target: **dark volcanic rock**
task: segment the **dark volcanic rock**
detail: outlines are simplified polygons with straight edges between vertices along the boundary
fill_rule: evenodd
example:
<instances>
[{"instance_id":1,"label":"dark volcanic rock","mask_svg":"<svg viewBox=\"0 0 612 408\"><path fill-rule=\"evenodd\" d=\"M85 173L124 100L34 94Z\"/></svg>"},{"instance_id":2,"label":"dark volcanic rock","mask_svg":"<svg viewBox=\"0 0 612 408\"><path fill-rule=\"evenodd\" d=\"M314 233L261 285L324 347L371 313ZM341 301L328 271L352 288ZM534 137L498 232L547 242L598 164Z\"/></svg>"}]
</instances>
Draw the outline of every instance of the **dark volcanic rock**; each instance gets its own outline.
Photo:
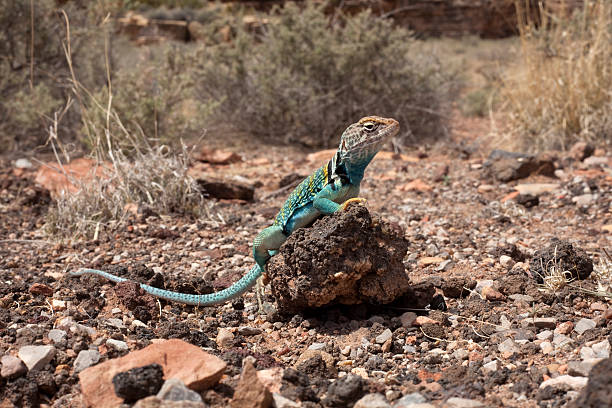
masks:
<instances>
[{"instance_id":1,"label":"dark volcanic rock","mask_svg":"<svg viewBox=\"0 0 612 408\"><path fill-rule=\"evenodd\" d=\"M268 264L268 277L271 282L272 292L278 303L279 311L287 312L337 303L346 304L369 303L386 304L406 292L410 283L402 261L407 251L407 242L400 228L383 221L376 216L372 216L364 206L354 204L346 210L317 220L312 227L299 229L293 233L281 247L279 252Z\"/></svg>"},{"instance_id":2,"label":"dark volcanic rock","mask_svg":"<svg viewBox=\"0 0 612 408\"><path fill-rule=\"evenodd\" d=\"M568 271L573 279L584 279L588 278L593 270L593 262L587 255L585 251L579 248L574 248L571 243L557 239L553 239L549 247L536 252L530 261L530 272L533 278L539 283L543 283L543 277L550 275L551 267L559 268L563 271Z\"/></svg>"},{"instance_id":3,"label":"dark volcanic rock","mask_svg":"<svg viewBox=\"0 0 612 408\"><path fill-rule=\"evenodd\" d=\"M596 364L590 372L587 384L573 405L574 408L589 408L612 407L612 376L609 374L612 373L612 358L608 358Z\"/></svg>"},{"instance_id":4,"label":"dark volcanic rock","mask_svg":"<svg viewBox=\"0 0 612 408\"><path fill-rule=\"evenodd\" d=\"M491 176L499 181L506 182L525 178L533 174L537 174L554 177L555 166L553 158L547 154L543 154L536 156L500 150L493 150L489 156L485 164L489 169Z\"/></svg>"},{"instance_id":5,"label":"dark volcanic rock","mask_svg":"<svg viewBox=\"0 0 612 408\"><path fill-rule=\"evenodd\" d=\"M160 364L151 364L146 366L134 368L117 374L113 377L112 381L116 395L124 399L125 402L133 402L145 397L156 394L163 384L163 370Z\"/></svg>"}]
</instances>

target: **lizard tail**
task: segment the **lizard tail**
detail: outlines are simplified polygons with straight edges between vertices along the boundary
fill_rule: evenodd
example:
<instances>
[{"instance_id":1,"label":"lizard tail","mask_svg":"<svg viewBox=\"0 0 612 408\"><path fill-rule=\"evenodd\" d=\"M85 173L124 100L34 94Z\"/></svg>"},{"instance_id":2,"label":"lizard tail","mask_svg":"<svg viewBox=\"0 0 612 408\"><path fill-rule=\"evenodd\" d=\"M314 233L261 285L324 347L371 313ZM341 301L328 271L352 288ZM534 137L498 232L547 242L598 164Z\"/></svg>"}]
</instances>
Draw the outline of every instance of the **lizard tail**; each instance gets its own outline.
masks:
<instances>
[{"instance_id":1,"label":"lizard tail","mask_svg":"<svg viewBox=\"0 0 612 408\"><path fill-rule=\"evenodd\" d=\"M248 273L235 283L226 289L214 293L202 295L189 294L165 290L148 285L140 283L140 287L146 292L156 297L179 303L200 306L206 306L224 303L242 294L252 287L256 282L258 278L262 275L262 271L258 265L254 265ZM91 274L100 276L117 283L123 282L129 280L106 272L94 269L83 268L69 274L74 277L86 274Z\"/></svg>"}]
</instances>

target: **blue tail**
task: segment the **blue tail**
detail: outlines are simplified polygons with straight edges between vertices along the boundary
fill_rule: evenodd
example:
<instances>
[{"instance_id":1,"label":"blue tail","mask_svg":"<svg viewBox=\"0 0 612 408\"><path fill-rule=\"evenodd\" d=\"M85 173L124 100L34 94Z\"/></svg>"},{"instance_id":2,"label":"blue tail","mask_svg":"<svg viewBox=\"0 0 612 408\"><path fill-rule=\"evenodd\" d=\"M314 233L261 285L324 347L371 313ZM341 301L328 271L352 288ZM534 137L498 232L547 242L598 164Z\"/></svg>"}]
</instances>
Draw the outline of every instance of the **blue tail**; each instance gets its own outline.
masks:
<instances>
[{"instance_id":1,"label":"blue tail","mask_svg":"<svg viewBox=\"0 0 612 408\"><path fill-rule=\"evenodd\" d=\"M179 303L200 306L206 306L224 303L244 293L255 284L257 280L262 274L260 267L256 264L250 271L239 280L231 286L223 290L211 294L201 295L190 294L175 292L157 288L141 283L140 286L144 291L156 297ZM80 276L86 274L92 274L100 276L117 283L123 282L128 280L100 270L83 268L69 274L72 276Z\"/></svg>"}]
</instances>

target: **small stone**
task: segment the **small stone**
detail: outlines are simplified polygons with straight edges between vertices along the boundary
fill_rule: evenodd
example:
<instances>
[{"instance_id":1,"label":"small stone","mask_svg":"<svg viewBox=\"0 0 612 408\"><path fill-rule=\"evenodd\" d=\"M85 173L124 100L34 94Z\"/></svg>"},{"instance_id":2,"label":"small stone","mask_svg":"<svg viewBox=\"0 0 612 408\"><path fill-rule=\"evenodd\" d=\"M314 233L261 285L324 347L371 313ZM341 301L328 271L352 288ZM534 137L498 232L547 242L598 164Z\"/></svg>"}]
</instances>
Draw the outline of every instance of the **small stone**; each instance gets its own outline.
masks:
<instances>
[{"instance_id":1,"label":"small stone","mask_svg":"<svg viewBox=\"0 0 612 408\"><path fill-rule=\"evenodd\" d=\"M569 337L565 335L561 334L554 334L553 340L553 344L558 348L561 348L572 343L572 339Z\"/></svg>"},{"instance_id":2,"label":"small stone","mask_svg":"<svg viewBox=\"0 0 612 408\"><path fill-rule=\"evenodd\" d=\"M488 363L484 364L481 369L483 373L483 374L488 375L493 373L497 371L498 369L498 365L497 360L493 360Z\"/></svg>"},{"instance_id":3,"label":"small stone","mask_svg":"<svg viewBox=\"0 0 612 408\"><path fill-rule=\"evenodd\" d=\"M261 383L257 376L257 371L250 360L247 359L243 368L238 385L236 386L234 394L230 404L232 408L266 408L270 406L272 402L272 395L268 389Z\"/></svg>"},{"instance_id":4,"label":"small stone","mask_svg":"<svg viewBox=\"0 0 612 408\"><path fill-rule=\"evenodd\" d=\"M11 355L4 355L0 360L1 367L0 372L0 377L7 379L12 379L17 378L23 375L27 372L27 368L21 359Z\"/></svg>"},{"instance_id":5,"label":"small stone","mask_svg":"<svg viewBox=\"0 0 612 408\"><path fill-rule=\"evenodd\" d=\"M419 327L428 324L440 324L440 322L426 316L418 316L415 320L413 324L414 326Z\"/></svg>"},{"instance_id":6,"label":"small stone","mask_svg":"<svg viewBox=\"0 0 612 408\"><path fill-rule=\"evenodd\" d=\"M542 195L546 193L553 192L559 189L560 185L557 183L535 183L531 184L519 184L514 187L520 194L525 195L529 195L538 196Z\"/></svg>"},{"instance_id":7,"label":"small stone","mask_svg":"<svg viewBox=\"0 0 612 408\"><path fill-rule=\"evenodd\" d=\"M570 361L568 364L568 375L580 377L588 377L588 376L595 364L602 360L598 359L590 359L592 360L578 361Z\"/></svg>"},{"instance_id":8,"label":"small stone","mask_svg":"<svg viewBox=\"0 0 612 408\"><path fill-rule=\"evenodd\" d=\"M105 321L107 325L120 329L124 329L126 327L125 326L122 319L116 318L110 318Z\"/></svg>"},{"instance_id":9,"label":"small stone","mask_svg":"<svg viewBox=\"0 0 612 408\"><path fill-rule=\"evenodd\" d=\"M25 158L20 158L15 161L14 166L19 169L28 169L33 167L33 165L31 161L29 159Z\"/></svg>"},{"instance_id":10,"label":"small stone","mask_svg":"<svg viewBox=\"0 0 612 408\"><path fill-rule=\"evenodd\" d=\"M513 267L515 263L513 259L509 256L507 255L503 255L501 256L500 257L500 265L508 269Z\"/></svg>"},{"instance_id":11,"label":"small stone","mask_svg":"<svg viewBox=\"0 0 612 408\"><path fill-rule=\"evenodd\" d=\"M108 339L106 342L106 346L110 348L121 352L130 350L129 349L127 343L123 341L112 339Z\"/></svg>"},{"instance_id":12,"label":"small stone","mask_svg":"<svg viewBox=\"0 0 612 408\"><path fill-rule=\"evenodd\" d=\"M62 346L66 345L67 339L67 335L66 331L58 329L51 329L47 335L48 339L52 341L55 345Z\"/></svg>"},{"instance_id":13,"label":"small stone","mask_svg":"<svg viewBox=\"0 0 612 408\"><path fill-rule=\"evenodd\" d=\"M416 313L412 312L404 312L400 317L400 321L402 325L404 328L408 328L412 327L417 317Z\"/></svg>"},{"instance_id":14,"label":"small stone","mask_svg":"<svg viewBox=\"0 0 612 408\"><path fill-rule=\"evenodd\" d=\"M579 390L583 388L586 384L588 379L587 377L575 377L568 375L562 375L557 377L546 380L541 383L539 387L542 389L548 386L556 387L561 386L566 386L573 390Z\"/></svg>"},{"instance_id":15,"label":"small stone","mask_svg":"<svg viewBox=\"0 0 612 408\"><path fill-rule=\"evenodd\" d=\"M589 205L595 201L597 195L588 193L589 194L584 194L576 196L573 197L572 200L577 206L581 207L585 207Z\"/></svg>"},{"instance_id":16,"label":"small stone","mask_svg":"<svg viewBox=\"0 0 612 408\"><path fill-rule=\"evenodd\" d=\"M528 326L532 326L537 328L540 329L554 329L556 326L556 319L554 318L542 317L538 318L529 318L525 320L527 322Z\"/></svg>"},{"instance_id":17,"label":"small stone","mask_svg":"<svg viewBox=\"0 0 612 408\"><path fill-rule=\"evenodd\" d=\"M412 405L424 403L428 400L420 394L415 392L404 396L394 403L393 408L408 408L412 406Z\"/></svg>"},{"instance_id":18,"label":"small stone","mask_svg":"<svg viewBox=\"0 0 612 408\"><path fill-rule=\"evenodd\" d=\"M161 388L156 396L161 400L172 401L185 401L202 402L201 396L196 392L187 388L183 382L179 379L175 378L170 378L164 382Z\"/></svg>"},{"instance_id":19,"label":"small stone","mask_svg":"<svg viewBox=\"0 0 612 408\"><path fill-rule=\"evenodd\" d=\"M371 393L373 394L368 394L364 396L360 399L354 404L354 408L391 408L391 406L383 395L378 393Z\"/></svg>"},{"instance_id":20,"label":"small stone","mask_svg":"<svg viewBox=\"0 0 612 408\"><path fill-rule=\"evenodd\" d=\"M54 311L61 311L66 309L66 302L62 300L56 299L52 299L51 304L52 307Z\"/></svg>"},{"instance_id":21,"label":"small stone","mask_svg":"<svg viewBox=\"0 0 612 408\"><path fill-rule=\"evenodd\" d=\"M117 373L112 379L115 393L118 397L123 398L125 402L130 403L157 393L160 389L163 383L163 368L158 364L151 364L146 366L133 368L124 372Z\"/></svg>"},{"instance_id":22,"label":"small stone","mask_svg":"<svg viewBox=\"0 0 612 408\"><path fill-rule=\"evenodd\" d=\"M19 349L18 356L24 363L27 367L29 371L39 370L41 369L52 360L55 355L56 349L53 345L45 345L43 346L24 346Z\"/></svg>"},{"instance_id":23,"label":"small stone","mask_svg":"<svg viewBox=\"0 0 612 408\"><path fill-rule=\"evenodd\" d=\"M262 333L262 330L259 328L247 326L242 326L238 328L238 332L240 335L247 336L257 335Z\"/></svg>"},{"instance_id":24,"label":"small stone","mask_svg":"<svg viewBox=\"0 0 612 408\"><path fill-rule=\"evenodd\" d=\"M582 334L586 331L592 329L596 327L596 322L593 320L585 318L581 318L576 324L574 328L574 329L578 334Z\"/></svg>"},{"instance_id":25,"label":"small stone","mask_svg":"<svg viewBox=\"0 0 612 408\"><path fill-rule=\"evenodd\" d=\"M536 335L536 338L540 340L549 340L553 338L553 332L549 330L544 330Z\"/></svg>"},{"instance_id":26,"label":"small stone","mask_svg":"<svg viewBox=\"0 0 612 408\"><path fill-rule=\"evenodd\" d=\"M76 373L78 373L91 366L97 364L100 359L100 353L95 350L81 350L77 356L74 362L74 369Z\"/></svg>"},{"instance_id":27,"label":"small stone","mask_svg":"<svg viewBox=\"0 0 612 408\"><path fill-rule=\"evenodd\" d=\"M308 350L324 350L327 345L327 343L317 342L313 343L308 347Z\"/></svg>"},{"instance_id":28,"label":"small stone","mask_svg":"<svg viewBox=\"0 0 612 408\"><path fill-rule=\"evenodd\" d=\"M520 349L513 339L507 339L506 340L498 345L498 351L501 353L519 353Z\"/></svg>"},{"instance_id":29,"label":"small stone","mask_svg":"<svg viewBox=\"0 0 612 408\"><path fill-rule=\"evenodd\" d=\"M378 344L383 344L389 340L392 339L392 334L391 330L387 328L381 334L376 337L375 342Z\"/></svg>"},{"instance_id":30,"label":"small stone","mask_svg":"<svg viewBox=\"0 0 612 408\"><path fill-rule=\"evenodd\" d=\"M227 348L232 346L233 345L234 335L229 329L225 328L220 328L217 335L216 340L217 345L222 348Z\"/></svg>"},{"instance_id":31,"label":"small stone","mask_svg":"<svg viewBox=\"0 0 612 408\"><path fill-rule=\"evenodd\" d=\"M605 312L607 309L606 305L601 302L594 302L590 305L590 309L593 311L596 311Z\"/></svg>"},{"instance_id":32,"label":"small stone","mask_svg":"<svg viewBox=\"0 0 612 408\"><path fill-rule=\"evenodd\" d=\"M310 350L306 349L298 358L294 366L295 369L299 371L311 373L311 374L316 373L322 376L326 376L331 377L337 375L337 370L335 365L335 361L332 355L321 350Z\"/></svg>"},{"instance_id":33,"label":"small stone","mask_svg":"<svg viewBox=\"0 0 612 408\"><path fill-rule=\"evenodd\" d=\"M297 402L295 402L277 393L273 393L272 395L273 399L273 407L276 408L300 408L301 404Z\"/></svg>"},{"instance_id":34,"label":"small stone","mask_svg":"<svg viewBox=\"0 0 612 408\"><path fill-rule=\"evenodd\" d=\"M609 358L610 356L610 344L609 340L603 340L603 341L596 343L591 346L597 358Z\"/></svg>"},{"instance_id":35,"label":"small stone","mask_svg":"<svg viewBox=\"0 0 612 408\"><path fill-rule=\"evenodd\" d=\"M40 283L34 283L29 289L30 293L34 295L52 296L53 294L53 289L47 285Z\"/></svg>"},{"instance_id":36,"label":"small stone","mask_svg":"<svg viewBox=\"0 0 612 408\"><path fill-rule=\"evenodd\" d=\"M484 296L486 300L493 301L502 301L506 299L506 297L501 293L492 287L491 286L487 286L482 288L482 296Z\"/></svg>"},{"instance_id":37,"label":"small stone","mask_svg":"<svg viewBox=\"0 0 612 408\"><path fill-rule=\"evenodd\" d=\"M551 342L549 341L542 341L544 342L540 343L540 348L543 354L551 354L554 350L554 348Z\"/></svg>"},{"instance_id":38,"label":"small stone","mask_svg":"<svg viewBox=\"0 0 612 408\"><path fill-rule=\"evenodd\" d=\"M479 401L469 399L453 397L447 400L443 407L446 408L478 408L485 407L485 404Z\"/></svg>"},{"instance_id":39,"label":"small stone","mask_svg":"<svg viewBox=\"0 0 612 408\"><path fill-rule=\"evenodd\" d=\"M574 326L573 322L569 321L565 322L563 322L558 325L554 331L555 333L567 335L568 334L573 330Z\"/></svg>"}]
</instances>

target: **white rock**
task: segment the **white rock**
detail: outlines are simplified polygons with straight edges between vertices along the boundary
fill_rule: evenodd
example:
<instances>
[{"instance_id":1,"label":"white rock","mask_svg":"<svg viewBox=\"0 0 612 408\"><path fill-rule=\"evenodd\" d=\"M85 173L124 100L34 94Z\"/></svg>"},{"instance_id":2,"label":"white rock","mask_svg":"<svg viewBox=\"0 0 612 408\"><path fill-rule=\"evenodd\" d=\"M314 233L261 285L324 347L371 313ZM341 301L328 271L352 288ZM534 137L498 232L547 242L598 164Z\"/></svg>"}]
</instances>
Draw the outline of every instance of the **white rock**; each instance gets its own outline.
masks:
<instances>
[{"instance_id":1,"label":"white rock","mask_svg":"<svg viewBox=\"0 0 612 408\"><path fill-rule=\"evenodd\" d=\"M127 351L129 350L128 346L126 342L114 339L107 339L106 344L106 346L115 350L120 351Z\"/></svg>"},{"instance_id":2,"label":"white rock","mask_svg":"<svg viewBox=\"0 0 612 408\"><path fill-rule=\"evenodd\" d=\"M494 360L487 363L482 366L481 370L485 375L493 373L497 371L498 369L498 365L497 360Z\"/></svg>"},{"instance_id":3,"label":"white rock","mask_svg":"<svg viewBox=\"0 0 612 408\"><path fill-rule=\"evenodd\" d=\"M583 334L584 332L588 330L596 327L596 322L593 320L585 318L581 318L576 324L574 328L574 332L575 331L579 334Z\"/></svg>"},{"instance_id":4,"label":"white rock","mask_svg":"<svg viewBox=\"0 0 612 408\"><path fill-rule=\"evenodd\" d=\"M100 353L95 350L83 350L79 352L79 353L74 362L73 366L76 373L78 373L87 368L95 364L99 361L100 357Z\"/></svg>"},{"instance_id":5,"label":"white rock","mask_svg":"<svg viewBox=\"0 0 612 408\"><path fill-rule=\"evenodd\" d=\"M30 371L39 370L41 369L52 360L55 355L56 349L53 345L43 345L41 346L25 346L21 347L18 353L19 358L23 361L26 366Z\"/></svg>"},{"instance_id":6,"label":"white rock","mask_svg":"<svg viewBox=\"0 0 612 408\"><path fill-rule=\"evenodd\" d=\"M479 401L469 399L453 397L447 400L444 406L448 408L478 408L485 407L485 404Z\"/></svg>"},{"instance_id":7,"label":"white rock","mask_svg":"<svg viewBox=\"0 0 612 408\"><path fill-rule=\"evenodd\" d=\"M51 329L47 335L48 339L52 341L55 344L61 346L65 345L67 340L67 334L64 330L56 329Z\"/></svg>"},{"instance_id":8,"label":"white rock","mask_svg":"<svg viewBox=\"0 0 612 408\"><path fill-rule=\"evenodd\" d=\"M301 406L302 405L297 402L295 402L277 393L273 393L272 395L273 399L273 407L278 408L300 408Z\"/></svg>"},{"instance_id":9,"label":"white rock","mask_svg":"<svg viewBox=\"0 0 612 408\"><path fill-rule=\"evenodd\" d=\"M354 408L391 408L391 406L383 395L378 393L372 393L366 395L359 400L354 404Z\"/></svg>"},{"instance_id":10,"label":"white rock","mask_svg":"<svg viewBox=\"0 0 612 408\"><path fill-rule=\"evenodd\" d=\"M566 385L574 390L579 390L583 388L586 384L589 378L585 377L575 377L568 375L562 375L557 377L543 381L538 388L544 388L548 386L552 386L554 387L560 385Z\"/></svg>"},{"instance_id":11,"label":"white rock","mask_svg":"<svg viewBox=\"0 0 612 408\"><path fill-rule=\"evenodd\" d=\"M392 334L391 330L387 328L379 335L375 338L376 343L380 344L384 344L384 343L392 338Z\"/></svg>"},{"instance_id":12,"label":"white rock","mask_svg":"<svg viewBox=\"0 0 612 408\"><path fill-rule=\"evenodd\" d=\"M500 258L499 263L500 261L500 265L506 268L510 268L514 265L514 261L510 256L506 255L501 255Z\"/></svg>"}]
</instances>

